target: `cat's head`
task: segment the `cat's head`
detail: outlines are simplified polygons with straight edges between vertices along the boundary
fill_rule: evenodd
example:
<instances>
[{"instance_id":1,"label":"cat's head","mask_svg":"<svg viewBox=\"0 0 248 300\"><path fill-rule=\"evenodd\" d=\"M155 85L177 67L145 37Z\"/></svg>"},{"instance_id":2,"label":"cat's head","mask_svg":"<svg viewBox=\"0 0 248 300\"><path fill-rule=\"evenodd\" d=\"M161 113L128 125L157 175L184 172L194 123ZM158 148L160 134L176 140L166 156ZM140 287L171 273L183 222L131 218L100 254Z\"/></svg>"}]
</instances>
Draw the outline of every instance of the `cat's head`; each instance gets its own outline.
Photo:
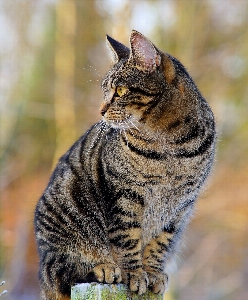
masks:
<instances>
[{"instance_id":1,"label":"cat's head","mask_svg":"<svg viewBox=\"0 0 248 300\"><path fill-rule=\"evenodd\" d=\"M156 48L156 46L139 32L133 30L130 37L130 49L108 36L107 37L107 44L109 48L113 62L113 66L106 75L102 82L102 87L104 94L104 100L100 109L104 121L114 127L121 128L127 128L147 123L151 114L156 117L155 108L160 106L156 111L161 111L161 105L168 99L172 98L171 93L173 89L171 85L175 86L176 78L176 69L174 58Z\"/></svg>"}]
</instances>

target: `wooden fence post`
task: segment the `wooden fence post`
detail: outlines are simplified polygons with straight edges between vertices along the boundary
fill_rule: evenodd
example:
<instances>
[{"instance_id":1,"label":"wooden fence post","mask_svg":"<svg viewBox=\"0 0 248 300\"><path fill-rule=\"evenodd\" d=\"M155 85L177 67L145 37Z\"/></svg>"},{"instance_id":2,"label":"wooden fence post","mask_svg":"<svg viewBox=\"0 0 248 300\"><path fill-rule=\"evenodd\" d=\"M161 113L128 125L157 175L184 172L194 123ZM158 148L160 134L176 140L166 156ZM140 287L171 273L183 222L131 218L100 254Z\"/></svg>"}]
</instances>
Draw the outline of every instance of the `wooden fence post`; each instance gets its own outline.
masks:
<instances>
[{"instance_id":1,"label":"wooden fence post","mask_svg":"<svg viewBox=\"0 0 248 300\"><path fill-rule=\"evenodd\" d=\"M148 292L140 296L134 293L131 293L124 284L110 284L88 283L84 283L82 284L78 284L72 287L71 292L71 300L132 300L162 300L163 296L152 293L148 291Z\"/></svg>"}]
</instances>

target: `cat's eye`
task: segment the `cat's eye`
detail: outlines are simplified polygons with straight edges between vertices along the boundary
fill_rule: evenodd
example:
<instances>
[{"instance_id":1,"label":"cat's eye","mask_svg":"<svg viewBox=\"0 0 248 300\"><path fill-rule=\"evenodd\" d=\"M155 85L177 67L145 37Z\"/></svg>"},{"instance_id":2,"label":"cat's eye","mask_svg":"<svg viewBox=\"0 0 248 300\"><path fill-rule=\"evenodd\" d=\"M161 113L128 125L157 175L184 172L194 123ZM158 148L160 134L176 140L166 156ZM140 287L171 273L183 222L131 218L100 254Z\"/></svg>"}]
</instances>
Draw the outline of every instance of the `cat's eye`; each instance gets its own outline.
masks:
<instances>
[{"instance_id":1,"label":"cat's eye","mask_svg":"<svg viewBox=\"0 0 248 300\"><path fill-rule=\"evenodd\" d=\"M117 92L118 96L123 96L128 90L128 88L123 86L118 86L116 89L116 94Z\"/></svg>"}]
</instances>

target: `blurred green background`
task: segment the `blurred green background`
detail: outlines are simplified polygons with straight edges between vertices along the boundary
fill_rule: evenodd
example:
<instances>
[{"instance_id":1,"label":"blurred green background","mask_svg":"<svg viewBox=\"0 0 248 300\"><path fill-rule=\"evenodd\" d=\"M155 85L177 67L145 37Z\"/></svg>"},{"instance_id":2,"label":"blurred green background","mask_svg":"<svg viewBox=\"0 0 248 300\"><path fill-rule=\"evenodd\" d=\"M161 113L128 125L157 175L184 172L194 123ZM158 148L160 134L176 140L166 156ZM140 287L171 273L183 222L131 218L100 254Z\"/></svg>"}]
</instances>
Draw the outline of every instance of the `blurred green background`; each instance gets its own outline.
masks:
<instances>
[{"instance_id":1,"label":"blurred green background","mask_svg":"<svg viewBox=\"0 0 248 300\"><path fill-rule=\"evenodd\" d=\"M176 57L185 65L214 111L218 128L218 151L214 170L207 189L203 192L192 221L186 233L184 246L178 260L178 271L171 277L171 287L164 300L248 300L248 98L248 1L244 0L163 0L159 1L89 0L0 0L0 73L1 147L0 151L1 175L0 187L1 195L0 220L1 224L0 279L7 282L0 290L8 289L8 294L1 296L3 300L38 299L37 258L33 229L33 212L37 201L47 183L53 167L58 159L89 126L100 119L99 108L102 98L100 86L101 79L109 68L110 62L105 44L105 34L109 35L127 45L131 29L136 29L148 37L161 49Z\"/></svg>"}]
</instances>

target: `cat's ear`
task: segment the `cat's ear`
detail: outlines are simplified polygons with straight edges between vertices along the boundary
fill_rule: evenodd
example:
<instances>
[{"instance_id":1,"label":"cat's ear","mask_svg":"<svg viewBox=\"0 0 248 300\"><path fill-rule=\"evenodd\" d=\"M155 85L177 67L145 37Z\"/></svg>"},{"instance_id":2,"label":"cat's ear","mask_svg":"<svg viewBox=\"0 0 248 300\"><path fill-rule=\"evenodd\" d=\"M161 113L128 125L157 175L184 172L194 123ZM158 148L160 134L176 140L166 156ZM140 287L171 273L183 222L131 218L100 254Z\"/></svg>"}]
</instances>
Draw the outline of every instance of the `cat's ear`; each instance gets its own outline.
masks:
<instances>
[{"instance_id":1,"label":"cat's ear","mask_svg":"<svg viewBox=\"0 0 248 300\"><path fill-rule=\"evenodd\" d=\"M152 42L151 42L144 36L140 33L134 30L132 30L130 38L131 52L130 59L132 59L137 67L144 71L152 72L153 71L160 65L161 61L161 57L158 51Z\"/></svg>"},{"instance_id":2,"label":"cat's ear","mask_svg":"<svg viewBox=\"0 0 248 300\"><path fill-rule=\"evenodd\" d=\"M110 51L111 59L114 64L118 62L120 59L124 58L128 58L130 54L130 52L129 48L128 48L119 42L110 37L111 36L106 35L106 39L107 45Z\"/></svg>"}]
</instances>

